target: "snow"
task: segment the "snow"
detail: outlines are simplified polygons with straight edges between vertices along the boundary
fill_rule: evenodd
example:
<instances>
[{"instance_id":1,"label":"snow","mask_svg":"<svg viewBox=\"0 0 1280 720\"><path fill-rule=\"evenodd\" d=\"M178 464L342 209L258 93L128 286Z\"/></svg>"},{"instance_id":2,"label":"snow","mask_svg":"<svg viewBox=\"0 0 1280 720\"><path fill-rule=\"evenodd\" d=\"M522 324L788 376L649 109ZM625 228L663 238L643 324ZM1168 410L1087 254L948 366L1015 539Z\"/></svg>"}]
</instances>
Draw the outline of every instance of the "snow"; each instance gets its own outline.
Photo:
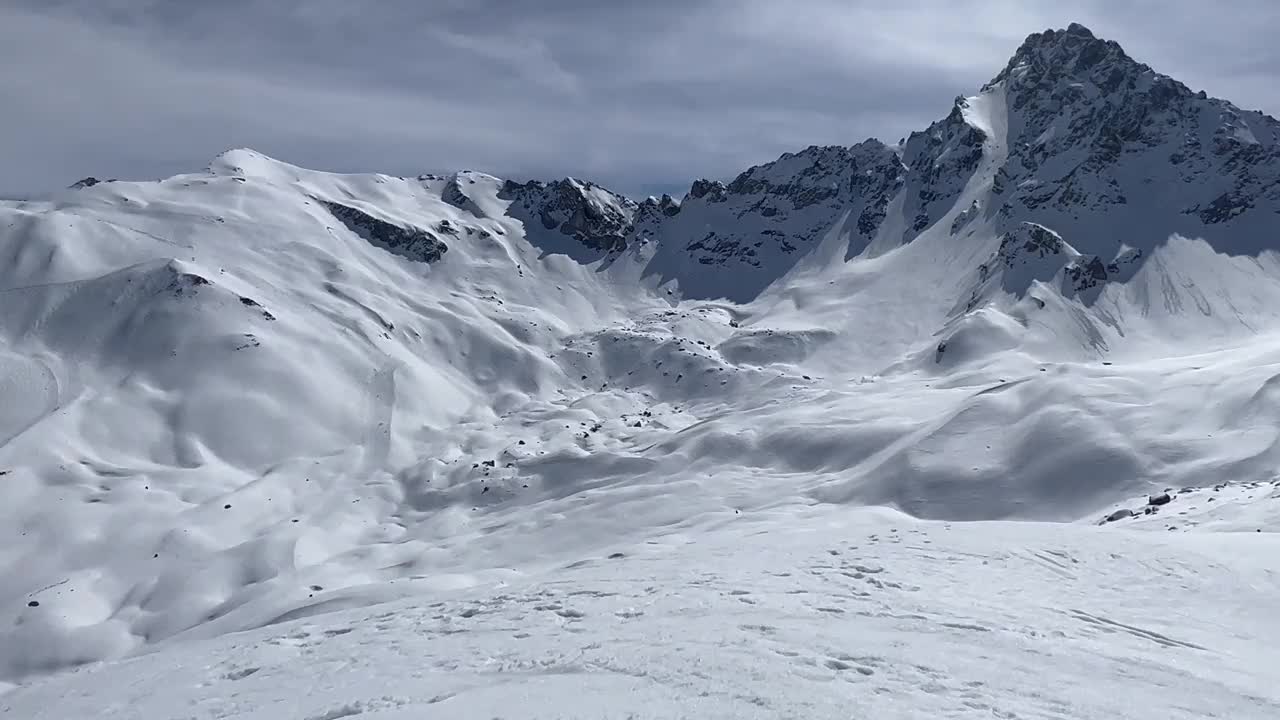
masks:
<instances>
[{"instance_id":1,"label":"snow","mask_svg":"<svg viewBox=\"0 0 1280 720\"><path fill-rule=\"evenodd\" d=\"M0 708L11 717L372 718L529 718L674 717L737 718L810 717L1134 718L1273 717L1280 708L1276 669L1263 639L1280 631L1271 600L1280 589L1271 569L1276 536L1138 532L1076 525L928 522L881 510L782 509L736 516L712 528L582 553L543 576L303 619L205 641L166 644L130 661L88 667L0 697Z\"/></svg>"},{"instance_id":2,"label":"snow","mask_svg":"<svg viewBox=\"0 0 1280 720\"><path fill-rule=\"evenodd\" d=\"M813 147L746 172L730 185L700 183L679 205L637 204L583 180L514 187L482 172L412 178L315 172L242 149L222 154L204 171L151 183L107 182L0 207L0 685L5 717L375 718L444 717L734 717L1273 718L1280 712L1280 671L1271 660L1280 508L1280 254L1261 207L1208 225L1182 206L1235 180L1193 158L1197 175L1148 177L1173 149L1167 143L1091 175L1092 145L1069 146L1073 118L1106 99L1094 83L1065 84L1071 112L1032 114L1019 86L1035 69L1025 63L901 146ZM1204 137L1275 143L1275 122L1259 115L1223 125L1217 100L1179 119ZM1075 205L1031 204L1040 192L1075 193Z\"/></svg>"},{"instance_id":3,"label":"snow","mask_svg":"<svg viewBox=\"0 0 1280 720\"><path fill-rule=\"evenodd\" d=\"M2 701L12 717L122 716L413 717L434 701L454 717L511 713L515 696L530 715L828 715L850 706L893 717L952 711L977 715L1174 717L1215 710L1239 718L1274 713L1276 677L1249 636L1265 637L1276 497L1262 494L1219 505L1187 534L1134 535L1147 518L1094 527L1119 502L1160 489L1271 481L1279 421L1266 397L1280 371L1276 260L1222 257L1204 242L1175 239L1088 306L1037 281L1023 283L1046 307L1012 294L955 316L973 269L999 245L980 216L959 243L942 221L909 244L846 262L838 231L752 304L673 300L640 281L643 252L585 266L527 244L487 176L462 176L466 209L441 201L447 181L317 174L244 151L224 156L216 173L145 184L110 183L6 211L3 253L24 259L3 293L4 370L0 668L13 689ZM430 266L383 251L348 230L312 199L329 198L438 234L450 249ZM1225 541L1219 529L1267 531Z\"/></svg>"}]
</instances>

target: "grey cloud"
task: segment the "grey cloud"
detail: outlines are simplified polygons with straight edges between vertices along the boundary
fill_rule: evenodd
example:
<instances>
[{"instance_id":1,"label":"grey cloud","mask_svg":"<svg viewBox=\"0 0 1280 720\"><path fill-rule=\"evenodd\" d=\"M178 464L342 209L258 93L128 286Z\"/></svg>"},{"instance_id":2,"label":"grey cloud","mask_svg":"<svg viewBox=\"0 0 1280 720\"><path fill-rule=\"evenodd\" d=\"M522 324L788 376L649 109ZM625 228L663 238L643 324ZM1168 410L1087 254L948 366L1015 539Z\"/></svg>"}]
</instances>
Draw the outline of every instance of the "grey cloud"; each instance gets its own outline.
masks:
<instances>
[{"instance_id":1,"label":"grey cloud","mask_svg":"<svg viewBox=\"0 0 1280 720\"><path fill-rule=\"evenodd\" d=\"M470 168L512 177L577 175L635 194L684 187L696 176L723 177L809 144L853 143L874 135L891 142L945 114L954 95L971 93L997 72L1028 33L1080 20L1155 68L1247 107L1280 110L1274 70L1280 59L1271 38L1280 22L1271 0L1240 0L1229 14L1192 0L1064 3L966 0L944 4L925 0L876 1L658 0L642 3L554 0L539 4L512 0L383 0L367 3L327 0L10 0L0 13L0 93L6 109L0 118L0 195L59 188L86 174L144 179L197 169L227 147L249 146L299 165L344 171L371 170L402 174Z\"/></svg>"}]
</instances>

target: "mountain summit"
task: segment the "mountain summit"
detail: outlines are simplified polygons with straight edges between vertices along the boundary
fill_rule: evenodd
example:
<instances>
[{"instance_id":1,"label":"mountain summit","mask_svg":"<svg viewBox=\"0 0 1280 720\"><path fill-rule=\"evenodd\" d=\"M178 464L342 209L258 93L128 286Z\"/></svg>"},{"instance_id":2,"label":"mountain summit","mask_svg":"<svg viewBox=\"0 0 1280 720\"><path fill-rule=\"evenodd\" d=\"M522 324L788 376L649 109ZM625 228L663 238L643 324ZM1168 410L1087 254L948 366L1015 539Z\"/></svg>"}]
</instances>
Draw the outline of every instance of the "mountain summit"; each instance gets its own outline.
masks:
<instances>
[{"instance_id":1,"label":"mountain summit","mask_svg":"<svg viewBox=\"0 0 1280 720\"><path fill-rule=\"evenodd\" d=\"M848 244L847 256L882 254L933 230L956 236L1000 234L1028 221L1050 228L1084 253L1097 256L1104 265L1131 251L1147 252L1175 233L1203 238L1224 252L1254 254L1273 245L1272 232L1280 206L1280 123L1195 91L1131 58L1119 45L1074 24L1030 35L999 74L973 97L958 97L949 115L894 148L872 139L850 147L812 147L747 170L728 184L703 179L694 183L680 204L666 199L663 212L645 212L619 197L601 204L602 193L574 181L540 200L528 195L520 206L552 230L551 218L568 207L609 208L606 236L571 230L595 255L653 241L658 249L646 272L664 282L675 282L685 297L724 297L742 302L755 297L833 233Z\"/></svg>"},{"instance_id":2,"label":"mountain summit","mask_svg":"<svg viewBox=\"0 0 1280 720\"><path fill-rule=\"evenodd\" d=\"M1108 82L1118 87L1124 75L1140 73L1150 69L1130 58L1116 42L1097 38L1088 28L1073 22L1065 31L1051 29L1029 35L1010 60L1006 67L988 86L995 84L1011 76L1016 69L1021 79L1036 82L1056 83L1064 76L1083 78L1109 76Z\"/></svg>"}]
</instances>

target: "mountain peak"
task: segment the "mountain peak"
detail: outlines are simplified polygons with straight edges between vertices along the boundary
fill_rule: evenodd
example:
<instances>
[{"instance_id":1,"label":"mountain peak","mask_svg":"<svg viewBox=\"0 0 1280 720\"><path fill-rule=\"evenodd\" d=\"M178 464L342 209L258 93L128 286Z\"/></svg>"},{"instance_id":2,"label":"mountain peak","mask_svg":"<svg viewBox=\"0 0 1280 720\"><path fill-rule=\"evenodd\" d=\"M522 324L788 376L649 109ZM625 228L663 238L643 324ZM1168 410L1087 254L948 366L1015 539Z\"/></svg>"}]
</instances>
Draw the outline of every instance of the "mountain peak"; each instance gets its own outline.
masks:
<instances>
[{"instance_id":1,"label":"mountain peak","mask_svg":"<svg viewBox=\"0 0 1280 720\"><path fill-rule=\"evenodd\" d=\"M564 248L563 238L571 238L587 249L583 255L580 248L573 248L579 258L596 258L597 254L621 251L626 247L626 237L638 205L629 199L590 182L568 177L547 183L535 180L522 184L508 180L501 187L499 198L512 201L508 212L525 223L527 229L539 226L546 232L538 234L544 247Z\"/></svg>"},{"instance_id":2,"label":"mountain peak","mask_svg":"<svg viewBox=\"0 0 1280 720\"><path fill-rule=\"evenodd\" d=\"M1066 30L1064 33L1079 37L1091 39L1095 37L1089 29L1081 24L1073 22L1069 24Z\"/></svg>"},{"instance_id":3,"label":"mountain peak","mask_svg":"<svg viewBox=\"0 0 1280 720\"><path fill-rule=\"evenodd\" d=\"M1073 22L1065 29L1051 29L1029 35L1001 72L987 87L1012 79L1020 86L1041 86L1047 81L1057 81L1065 79L1069 81L1091 80L1100 86L1119 86L1124 80L1151 71L1149 67L1133 60L1116 41L1098 38L1087 27Z\"/></svg>"},{"instance_id":4,"label":"mountain peak","mask_svg":"<svg viewBox=\"0 0 1280 720\"><path fill-rule=\"evenodd\" d=\"M1023 44L1015 55L1022 54L1028 50L1037 50L1061 48L1072 50L1091 43L1115 43L1098 38L1089 28L1077 23L1072 23L1065 29L1047 29L1041 32L1028 35Z\"/></svg>"}]
</instances>

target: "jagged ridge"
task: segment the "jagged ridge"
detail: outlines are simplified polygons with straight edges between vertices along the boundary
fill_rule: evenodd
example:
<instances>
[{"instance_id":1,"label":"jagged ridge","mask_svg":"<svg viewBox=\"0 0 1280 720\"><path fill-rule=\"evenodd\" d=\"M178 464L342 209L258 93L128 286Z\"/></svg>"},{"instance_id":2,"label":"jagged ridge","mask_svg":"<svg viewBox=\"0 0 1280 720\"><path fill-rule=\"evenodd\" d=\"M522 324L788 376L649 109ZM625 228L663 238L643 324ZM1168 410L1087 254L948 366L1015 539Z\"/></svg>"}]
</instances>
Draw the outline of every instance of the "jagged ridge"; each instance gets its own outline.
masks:
<instances>
[{"instance_id":1,"label":"jagged ridge","mask_svg":"<svg viewBox=\"0 0 1280 720\"><path fill-rule=\"evenodd\" d=\"M811 147L745 171L729 182L697 179L680 203L668 196L636 203L577 180L509 187L524 215L603 253L617 253L639 240L659 243L650 274L678 283L687 297L753 298L833 230L848 238L851 256L866 250L885 227L893 229L881 250L911 241L938 225L961 241L969 233L1004 233L1027 221L1047 226L1105 267L1126 247L1146 254L1174 233L1204 237L1223 251L1253 254L1272 245L1271 230L1280 211L1280 122L1195 91L1131 58L1116 42L1097 38L1082 24L1031 34L1006 65L974 98L958 98L947 116L893 148L873 139L854 146Z\"/></svg>"}]
</instances>

